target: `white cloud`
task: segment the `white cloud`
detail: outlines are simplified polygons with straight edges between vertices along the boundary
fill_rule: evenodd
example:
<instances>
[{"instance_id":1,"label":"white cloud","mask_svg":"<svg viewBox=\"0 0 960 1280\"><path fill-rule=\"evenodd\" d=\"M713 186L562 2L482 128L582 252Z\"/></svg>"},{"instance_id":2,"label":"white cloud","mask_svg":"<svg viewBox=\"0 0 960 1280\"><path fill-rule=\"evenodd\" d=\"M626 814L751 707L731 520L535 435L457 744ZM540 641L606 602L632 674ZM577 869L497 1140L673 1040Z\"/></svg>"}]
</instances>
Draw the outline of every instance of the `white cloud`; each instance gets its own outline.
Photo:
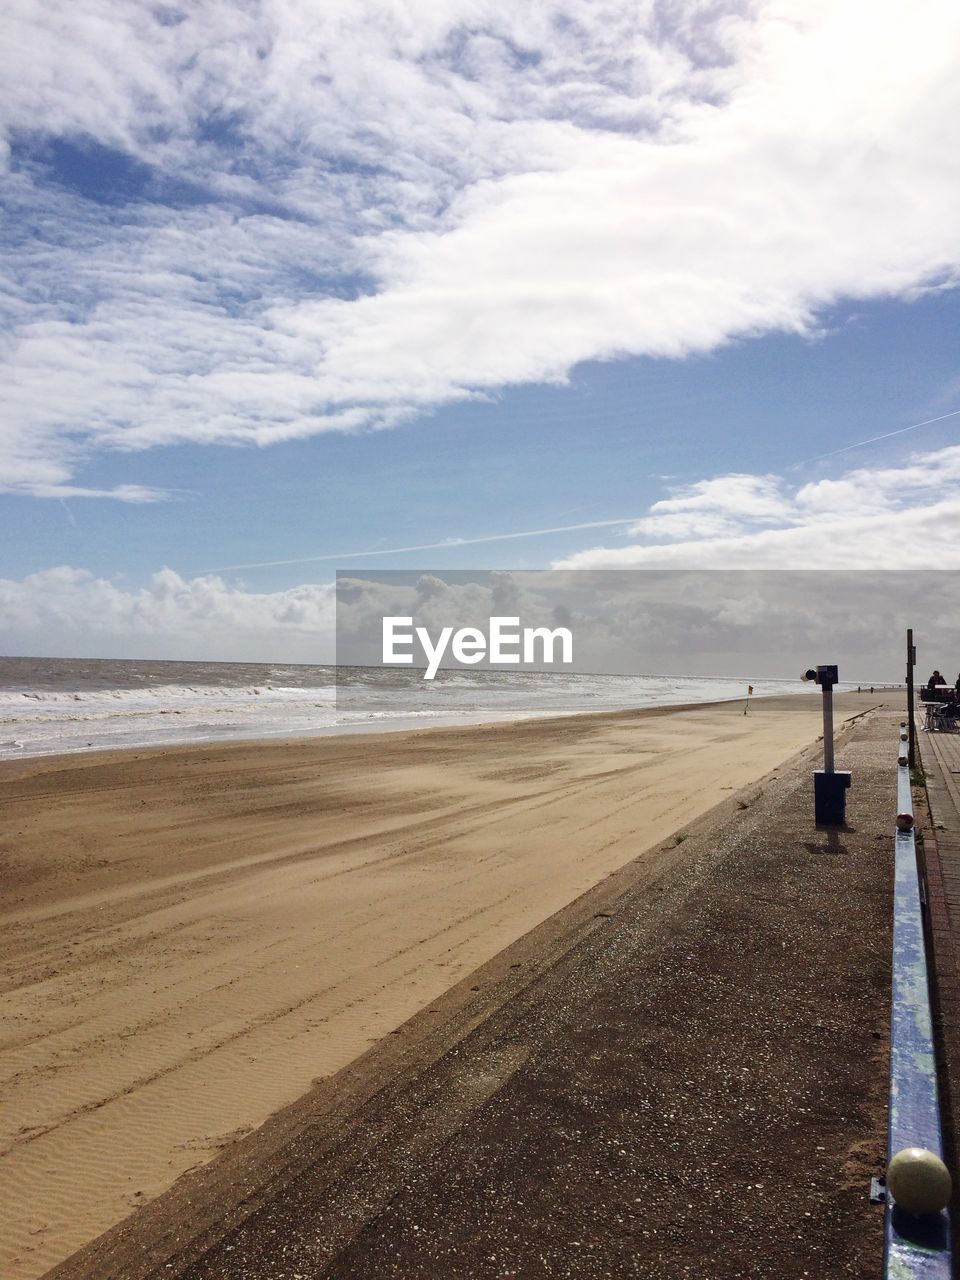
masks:
<instances>
[{"instance_id":1,"label":"white cloud","mask_svg":"<svg viewBox=\"0 0 960 1280\"><path fill-rule=\"evenodd\" d=\"M16 149L9 185L16 253L7 276L6 427L0 427L0 467L6 489L63 497L93 450L138 449L178 441L262 444L318 433L389 426L438 404L520 382L563 380L578 361L639 353L678 357L763 331L816 332L818 309L841 297L902 296L958 277L960 165L951 130L960 106L960 10L948 0L764 0L741 4L550 0L534 7L465 0L410 5L364 0L309 6L285 0L230 6L206 0L151 9L128 0L16 2L6 10L0 122ZM113 148L114 182L133 191L123 203L97 203L50 183L44 148L54 138Z\"/></svg>"},{"instance_id":2,"label":"white cloud","mask_svg":"<svg viewBox=\"0 0 960 1280\"><path fill-rule=\"evenodd\" d=\"M275 592L253 592L212 575L187 580L168 568L153 574L147 584L135 590L71 566L61 566L17 579L0 579L0 610L4 651L53 656L83 656L164 657L316 662L333 660L334 598L332 584L307 584Z\"/></svg>"},{"instance_id":3,"label":"white cloud","mask_svg":"<svg viewBox=\"0 0 960 1280\"><path fill-rule=\"evenodd\" d=\"M630 526L627 532L644 540L627 546L591 548L561 560L554 567L568 569L652 568L855 569L960 568L960 476L960 446L932 453L918 454L899 467L853 469L837 479L800 483L778 476L724 475L682 487L672 497L653 504L648 516Z\"/></svg>"},{"instance_id":4,"label":"white cloud","mask_svg":"<svg viewBox=\"0 0 960 1280\"><path fill-rule=\"evenodd\" d=\"M686 487L675 497L659 501L653 505L649 516L632 524L628 530L630 534L677 538L688 535L717 536L737 530L745 524L778 524L784 520L784 497L778 477L735 474L701 481Z\"/></svg>"}]
</instances>

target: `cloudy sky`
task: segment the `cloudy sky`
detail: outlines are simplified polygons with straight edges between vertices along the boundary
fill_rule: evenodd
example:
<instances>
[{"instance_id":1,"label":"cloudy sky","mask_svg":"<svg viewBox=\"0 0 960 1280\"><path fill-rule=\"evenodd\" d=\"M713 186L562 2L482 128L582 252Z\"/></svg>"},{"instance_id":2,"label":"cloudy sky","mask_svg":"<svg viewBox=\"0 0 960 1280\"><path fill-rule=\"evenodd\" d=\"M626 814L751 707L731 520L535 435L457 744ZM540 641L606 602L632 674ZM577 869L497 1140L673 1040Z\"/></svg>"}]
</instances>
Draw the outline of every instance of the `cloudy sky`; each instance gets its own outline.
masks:
<instances>
[{"instance_id":1,"label":"cloudy sky","mask_svg":"<svg viewBox=\"0 0 960 1280\"><path fill-rule=\"evenodd\" d=\"M593 673L797 678L820 662L838 663L842 679L853 683L900 682L904 679L904 631L916 625L922 666L929 672L935 661L960 663L957 643L960 621L959 575L939 571L787 570L496 570L470 569L429 573L375 570L337 575L336 629L338 661L348 665L395 665L383 662L384 616L414 619L393 629L402 639L395 651L412 655L412 667L427 667L432 656L413 627L426 631L430 650L440 652L439 667L477 670L492 665L475 648L468 664L460 662L451 643L442 644L442 629L472 627L487 638L492 617L520 618L522 627L567 628L572 636L568 670ZM533 661L512 669L563 670L559 641L545 664L537 642ZM506 652L520 653L519 642L507 643ZM516 623L503 628L508 635L520 631ZM376 683L364 691L377 699Z\"/></svg>"},{"instance_id":2,"label":"cloudy sky","mask_svg":"<svg viewBox=\"0 0 960 1280\"><path fill-rule=\"evenodd\" d=\"M0 432L0 648L8 652L304 658L327 655L335 569L374 567L957 567L960 560L960 151L960 10L953 0L547 0L525 7L480 0L197 0L185 5L124 0L7 0L0 23L0 157L6 218Z\"/></svg>"}]
</instances>

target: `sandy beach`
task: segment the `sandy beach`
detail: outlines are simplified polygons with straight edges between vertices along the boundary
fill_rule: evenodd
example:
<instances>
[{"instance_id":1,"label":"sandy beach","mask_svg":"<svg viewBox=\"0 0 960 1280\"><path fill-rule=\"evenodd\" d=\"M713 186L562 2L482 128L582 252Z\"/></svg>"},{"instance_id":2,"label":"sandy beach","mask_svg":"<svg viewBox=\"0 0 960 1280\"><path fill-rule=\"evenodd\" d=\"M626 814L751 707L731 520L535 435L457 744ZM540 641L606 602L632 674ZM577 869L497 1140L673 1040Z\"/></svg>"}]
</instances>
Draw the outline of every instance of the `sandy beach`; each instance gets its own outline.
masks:
<instances>
[{"instance_id":1,"label":"sandy beach","mask_svg":"<svg viewBox=\"0 0 960 1280\"><path fill-rule=\"evenodd\" d=\"M759 700L747 717L733 704L399 734L37 760L0 768L4 826L2 1137L0 1161L0 1274L7 1280L36 1277L346 1064L491 957L625 863L646 856L653 876L674 856L671 834L773 769L820 734L819 698ZM852 695L839 700L839 721L869 705Z\"/></svg>"}]
</instances>

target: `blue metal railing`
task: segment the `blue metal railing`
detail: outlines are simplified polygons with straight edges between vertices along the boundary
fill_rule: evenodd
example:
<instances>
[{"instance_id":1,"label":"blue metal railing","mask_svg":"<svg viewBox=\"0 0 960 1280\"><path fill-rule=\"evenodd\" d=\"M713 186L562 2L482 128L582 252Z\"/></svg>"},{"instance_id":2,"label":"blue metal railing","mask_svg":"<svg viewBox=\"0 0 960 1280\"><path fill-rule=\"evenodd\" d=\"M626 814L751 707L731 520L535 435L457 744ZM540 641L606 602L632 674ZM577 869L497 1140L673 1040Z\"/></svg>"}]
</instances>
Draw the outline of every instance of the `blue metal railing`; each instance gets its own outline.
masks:
<instances>
[{"instance_id":1,"label":"blue metal railing","mask_svg":"<svg viewBox=\"0 0 960 1280\"><path fill-rule=\"evenodd\" d=\"M898 822L895 840L895 872L888 1159L905 1148L922 1147L943 1159L943 1147L919 875L913 825ZM951 1236L949 1211L917 1218L897 1207L888 1194L885 1215L884 1277L888 1280L949 1280L951 1273ZM914 814L906 742L900 739L897 790L898 814Z\"/></svg>"}]
</instances>

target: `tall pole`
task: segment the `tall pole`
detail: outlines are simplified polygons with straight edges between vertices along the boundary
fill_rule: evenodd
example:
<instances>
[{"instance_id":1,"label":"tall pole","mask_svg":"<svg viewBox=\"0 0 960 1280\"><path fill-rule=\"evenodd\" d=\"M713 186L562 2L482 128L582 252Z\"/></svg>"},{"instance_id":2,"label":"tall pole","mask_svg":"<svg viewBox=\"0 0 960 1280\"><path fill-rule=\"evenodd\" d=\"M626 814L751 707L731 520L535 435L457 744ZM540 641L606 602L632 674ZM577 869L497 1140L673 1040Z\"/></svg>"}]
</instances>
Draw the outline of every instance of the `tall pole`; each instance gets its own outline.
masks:
<instances>
[{"instance_id":1,"label":"tall pole","mask_svg":"<svg viewBox=\"0 0 960 1280\"><path fill-rule=\"evenodd\" d=\"M916 651L913 641L913 631L911 627L907 632L907 671L906 669L909 737L909 749L908 758L911 771L915 770L915 744L916 740L915 717L914 688L914 667L916 660Z\"/></svg>"},{"instance_id":2,"label":"tall pole","mask_svg":"<svg viewBox=\"0 0 960 1280\"><path fill-rule=\"evenodd\" d=\"M831 687L824 685L822 689L823 717L824 732L823 736L824 772L831 775L834 771L834 741L833 718L833 691Z\"/></svg>"}]
</instances>

